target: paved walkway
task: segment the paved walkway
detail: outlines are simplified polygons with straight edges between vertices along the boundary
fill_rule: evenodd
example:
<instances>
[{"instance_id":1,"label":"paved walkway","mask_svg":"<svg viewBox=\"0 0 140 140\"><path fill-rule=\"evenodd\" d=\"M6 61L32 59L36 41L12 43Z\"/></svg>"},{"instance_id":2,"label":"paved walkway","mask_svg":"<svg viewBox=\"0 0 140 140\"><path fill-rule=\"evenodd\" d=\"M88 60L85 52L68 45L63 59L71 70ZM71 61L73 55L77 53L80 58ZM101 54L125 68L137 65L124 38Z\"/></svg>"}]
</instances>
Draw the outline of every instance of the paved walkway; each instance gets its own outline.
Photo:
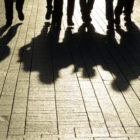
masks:
<instances>
[{"instance_id":1,"label":"paved walkway","mask_svg":"<svg viewBox=\"0 0 140 140\"><path fill-rule=\"evenodd\" d=\"M4 14L4 9L3 0L0 0L0 75L0 140L62 140L140 140L140 37L140 14L140 1L136 0L134 9L133 18L134 23L132 31L128 32L123 22L123 15L122 18L122 29L115 30L115 38L111 38L106 32L106 23L104 11L104 1L100 0L96 0L92 16L92 24L85 28L82 24L78 2L76 1L75 11L73 19L75 24L73 29L67 28L66 17L66 0L64 3L64 15L61 30L56 30L49 25L44 18L46 10L46 0L25 0L24 8L25 20L21 25L15 10L13 26L5 31L2 27L5 23Z\"/></svg>"}]
</instances>

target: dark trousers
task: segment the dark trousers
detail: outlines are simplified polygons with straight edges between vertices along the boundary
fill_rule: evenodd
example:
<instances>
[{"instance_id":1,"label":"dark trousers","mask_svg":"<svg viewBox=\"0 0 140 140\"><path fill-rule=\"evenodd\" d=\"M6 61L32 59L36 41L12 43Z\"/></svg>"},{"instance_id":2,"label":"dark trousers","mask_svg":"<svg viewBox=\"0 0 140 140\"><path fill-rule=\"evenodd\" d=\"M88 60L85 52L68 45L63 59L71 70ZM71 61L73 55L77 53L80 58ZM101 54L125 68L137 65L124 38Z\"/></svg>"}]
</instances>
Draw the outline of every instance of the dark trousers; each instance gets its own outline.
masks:
<instances>
[{"instance_id":1,"label":"dark trousers","mask_svg":"<svg viewBox=\"0 0 140 140\"><path fill-rule=\"evenodd\" d=\"M47 8L48 10L52 10L53 5L52 7L52 1L54 0L47 0Z\"/></svg>"},{"instance_id":2,"label":"dark trousers","mask_svg":"<svg viewBox=\"0 0 140 140\"><path fill-rule=\"evenodd\" d=\"M89 16L93 7L94 1L95 0L80 0L80 4L82 16L83 17Z\"/></svg>"},{"instance_id":3,"label":"dark trousers","mask_svg":"<svg viewBox=\"0 0 140 140\"><path fill-rule=\"evenodd\" d=\"M13 17L13 0L5 0L5 4L6 14L6 20L8 21L12 21ZM23 11L22 10L23 8L24 0L16 0L16 8L17 12Z\"/></svg>"},{"instance_id":4,"label":"dark trousers","mask_svg":"<svg viewBox=\"0 0 140 140\"><path fill-rule=\"evenodd\" d=\"M57 24L61 23L61 21L63 13L63 0L54 0L54 4L53 17L52 21L55 22L59 23Z\"/></svg>"},{"instance_id":5,"label":"dark trousers","mask_svg":"<svg viewBox=\"0 0 140 140\"><path fill-rule=\"evenodd\" d=\"M73 14L74 12L74 8L75 0L68 0L67 11L67 13L68 19L72 19Z\"/></svg>"},{"instance_id":6,"label":"dark trousers","mask_svg":"<svg viewBox=\"0 0 140 140\"><path fill-rule=\"evenodd\" d=\"M133 11L134 1L135 0L118 0L117 7L116 5L115 12L116 16L120 16L122 14L123 10L124 7L124 12L125 16L130 16Z\"/></svg>"},{"instance_id":7,"label":"dark trousers","mask_svg":"<svg viewBox=\"0 0 140 140\"><path fill-rule=\"evenodd\" d=\"M106 20L107 18L108 22L113 23L114 19L113 5L113 0L106 0Z\"/></svg>"}]
</instances>

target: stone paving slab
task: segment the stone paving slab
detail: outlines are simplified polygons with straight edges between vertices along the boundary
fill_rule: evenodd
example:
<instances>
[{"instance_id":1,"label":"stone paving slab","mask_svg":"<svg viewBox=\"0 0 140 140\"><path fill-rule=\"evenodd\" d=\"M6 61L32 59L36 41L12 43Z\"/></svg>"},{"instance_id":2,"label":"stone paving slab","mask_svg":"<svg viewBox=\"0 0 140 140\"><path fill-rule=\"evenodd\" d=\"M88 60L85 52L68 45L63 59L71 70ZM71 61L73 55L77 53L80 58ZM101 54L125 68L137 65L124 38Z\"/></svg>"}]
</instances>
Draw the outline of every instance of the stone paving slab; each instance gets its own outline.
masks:
<instances>
[{"instance_id":1,"label":"stone paving slab","mask_svg":"<svg viewBox=\"0 0 140 140\"><path fill-rule=\"evenodd\" d=\"M133 30L128 32L123 20L123 14L121 21L121 30L115 29L115 38L111 37L107 34L105 14L105 1L95 1L94 9L91 14L92 18L92 22L89 26L85 27L82 21L80 12L79 1L76 1L73 19L75 24L73 29L67 27L67 17L66 15L67 1L64 1L63 16L62 21L61 30L56 29L50 25L51 20L45 21L46 5L46 0L25 0L24 7L25 20L21 23L17 17L17 13L14 9L14 15L13 24L7 30L3 28L5 21L4 1L0 0L0 88L0 140L140 140L140 78L139 80L140 72L140 43L139 39L140 33L140 17L138 13L140 12L140 4L139 0L135 0L134 12L131 19L134 21ZM118 0L114 0L114 7L117 1Z\"/></svg>"}]
</instances>

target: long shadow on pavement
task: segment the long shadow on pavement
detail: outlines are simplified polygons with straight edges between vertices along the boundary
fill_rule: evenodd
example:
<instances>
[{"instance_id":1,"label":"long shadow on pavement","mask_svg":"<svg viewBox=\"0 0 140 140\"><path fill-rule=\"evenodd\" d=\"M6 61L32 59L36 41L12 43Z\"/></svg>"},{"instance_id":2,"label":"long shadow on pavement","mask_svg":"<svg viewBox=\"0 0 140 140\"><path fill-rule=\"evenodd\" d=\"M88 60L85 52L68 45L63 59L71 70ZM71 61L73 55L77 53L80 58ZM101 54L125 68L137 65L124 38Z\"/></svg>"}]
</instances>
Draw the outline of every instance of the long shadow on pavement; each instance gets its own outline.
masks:
<instances>
[{"instance_id":1,"label":"long shadow on pavement","mask_svg":"<svg viewBox=\"0 0 140 140\"><path fill-rule=\"evenodd\" d=\"M19 26L20 25L22 24L17 24L13 26L12 26L5 35L2 36L2 35L7 29L7 27L5 25L0 28L0 61L4 60L10 53L10 46L8 46L8 44L16 34L17 30Z\"/></svg>"},{"instance_id":2,"label":"long shadow on pavement","mask_svg":"<svg viewBox=\"0 0 140 140\"><path fill-rule=\"evenodd\" d=\"M62 69L72 65L74 66L72 73L78 72L82 68L83 75L81 76L84 78L93 78L97 75L96 70L98 70L97 66L101 66L104 70L111 73L111 78L103 75L101 72L101 77L103 81L111 82L111 84L114 90L123 90L121 91L127 90L130 85L131 81L138 79L140 74L140 65L139 47L140 43L138 39L140 32L138 28L137 29L135 24L131 25L131 29L125 32L121 28L117 30L121 37L120 43L117 43L113 35L107 34L108 35L103 35L96 32L92 24L83 24L79 29L77 33L72 33L72 29L67 28L65 32L65 36L62 43L59 43L59 38L60 30L52 26L49 31L49 24L45 23L40 35L32 39L32 42L21 48L19 54L20 62L24 63L24 71L39 71L39 78L41 82L48 84L55 82L60 77L59 72Z\"/></svg>"}]
</instances>

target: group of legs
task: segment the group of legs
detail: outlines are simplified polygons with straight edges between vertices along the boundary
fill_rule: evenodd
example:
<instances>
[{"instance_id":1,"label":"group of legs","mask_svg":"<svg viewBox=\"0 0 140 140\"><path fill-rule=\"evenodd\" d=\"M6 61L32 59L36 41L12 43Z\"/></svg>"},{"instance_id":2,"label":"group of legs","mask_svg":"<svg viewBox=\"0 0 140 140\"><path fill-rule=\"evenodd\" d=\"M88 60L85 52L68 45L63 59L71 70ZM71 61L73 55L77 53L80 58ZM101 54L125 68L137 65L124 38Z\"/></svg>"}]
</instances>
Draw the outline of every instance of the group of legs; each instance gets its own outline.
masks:
<instances>
[{"instance_id":1,"label":"group of legs","mask_svg":"<svg viewBox=\"0 0 140 140\"><path fill-rule=\"evenodd\" d=\"M13 4L14 0L7 0L3 1L5 2L5 7L6 11L5 9L6 21L6 25L9 26L12 24L13 16ZM18 16L20 20L24 20L24 15L22 11L24 2L24 0L16 0L16 8L18 15Z\"/></svg>"},{"instance_id":2,"label":"group of legs","mask_svg":"<svg viewBox=\"0 0 140 140\"><path fill-rule=\"evenodd\" d=\"M117 5L114 11L113 6L113 0L105 0L106 2L106 18L108 22L108 24L107 28L109 29L113 29L114 27L114 23L118 25L120 24L120 17L123 12L123 8L124 9L124 13L125 17L124 19L127 23L131 22L131 15L133 11L134 0L119 0L117 1ZM52 23L56 22L57 23L59 24L59 18L62 17L63 1L64 0L47 0L47 8L46 19L50 19L51 13L52 15ZM93 9L94 1L96 0L79 0L80 8L81 6L81 11L83 22L89 22L93 19L90 16L91 10ZM67 5L67 22L69 26L74 25L73 21L72 20L72 16L73 16L75 0L68 0ZM115 18L114 20L114 16L115 14ZM55 2L54 3L54 4L51 3ZM55 22L54 20L55 18Z\"/></svg>"},{"instance_id":3,"label":"group of legs","mask_svg":"<svg viewBox=\"0 0 140 140\"><path fill-rule=\"evenodd\" d=\"M45 17L46 19L50 19L50 18L52 14L52 24L56 24L60 25L61 20L63 12L62 13L63 7L63 0L46 0L47 2L47 12ZM67 17L68 17L67 19L68 25L74 25L73 20L72 22L73 11L74 13L74 8L75 0L68 0L67 11Z\"/></svg>"},{"instance_id":4,"label":"group of legs","mask_svg":"<svg viewBox=\"0 0 140 140\"><path fill-rule=\"evenodd\" d=\"M131 15L133 11L134 0L118 0L117 3L115 10L113 10L113 0L105 0L106 2L106 18L108 22L108 29L113 29L114 27L114 23L119 25L120 23L120 17L122 13L123 11L125 16L124 20L128 23L131 22ZM63 4L63 0L46 0L47 4L47 8L46 19L50 19L52 13L52 23L58 25L59 27L61 23ZM96 0L79 0L83 22L91 22L92 18L90 16L91 10L93 9L94 1ZM15 0L5 0L6 18L6 25L9 26L12 24L13 16L13 3ZM75 0L67 0L67 22L70 26L74 25L72 18L73 16L74 10ZM18 15L18 16L20 20L24 20L24 15L22 11L24 2L24 0L16 0L16 8ZM114 20L114 16L115 14L115 18ZM124 8L124 12L123 10Z\"/></svg>"},{"instance_id":5,"label":"group of legs","mask_svg":"<svg viewBox=\"0 0 140 140\"><path fill-rule=\"evenodd\" d=\"M135 0L118 0L117 2L117 4L114 11L113 8L113 0L106 0L106 18L108 22L108 29L110 29L114 28L114 23L117 25L121 24L120 23L120 17L123 12L125 16L124 18L125 22L129 24L131 21L131 15L133 11L134 1ZM115 14L115 18L114 20L114 16ZM124 12L123 10L124 8Z\"/></svg>"},{"instance_id":6,"label":"group of legs","mask_svg":"<svg viewBox=\"0 0 140 140\"><path fill-rule=\"evenodd\" d=\"M58 25L60 21L60 17L62 17L63 1L64 0L46 0L47 2L47 8L46 19L50 19L51 13L52 15L52 23L58 23ZM86 22L90 22L91 20L90 13L93 7L94 1L95 0L87 0L89 1L84 0L80 0L80 4L82 16L83 21ZM68 25L72 26L73 25L74 25L72 18L74 11L75 0L68 0L67 3L67 21Z\"/></svg>"}]
</instances>

